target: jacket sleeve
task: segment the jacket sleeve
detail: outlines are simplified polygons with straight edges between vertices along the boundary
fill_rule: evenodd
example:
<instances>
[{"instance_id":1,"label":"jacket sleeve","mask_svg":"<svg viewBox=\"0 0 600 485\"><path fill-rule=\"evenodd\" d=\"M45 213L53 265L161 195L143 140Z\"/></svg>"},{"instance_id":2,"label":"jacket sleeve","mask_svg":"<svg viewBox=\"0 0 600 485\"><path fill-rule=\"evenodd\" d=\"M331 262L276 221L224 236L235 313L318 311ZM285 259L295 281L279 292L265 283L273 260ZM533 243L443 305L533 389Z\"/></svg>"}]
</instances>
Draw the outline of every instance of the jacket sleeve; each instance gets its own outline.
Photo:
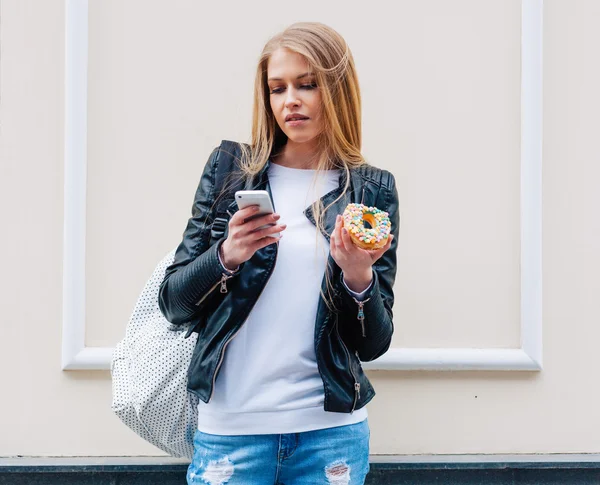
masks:
<instances>
[{"instance_id":1,"label":"jacket sleeve","mask_svg":"<svg viewBox=\"0 0 600 485\"><path fill-rule=\"evenodd\" d=\"M176 250L173 263L167 267L165 276L159 288L158 303L160 310L168 321L174 324L182 324L193 320L204 306L216 298L222 297L220 291L215 291L221 282L223 272L217 253L220 244L225 238L208 247L213 216L213 206L215 199L215 179L219 148L218 146L212 152L205 166L195 194L191 217L188 221L182 240Z\"/></svg>"},{"instance_id":2,"label":"jacket sleeve","mask_svg":"<svg viewBox=\"0 0 600 485\"><path fill-rule=\"evenodd\" d=\"M399 228L398 197L394 176L390 172L383 170L388 179L380 191L375 206L388 212L391 224L391 232L394 237L390 247L373 266L373 277L371 285L362 299L364 316L362 323L358 316L360 307L358 303L343 285L341 280L343 273L337 280L338 294L341 299L342 307L339 316L339 330L344 339L357 353L360 361L373 361L382 355L389 349L394 329L393 320L393 310L394 298L393 287L396 275L397 251Z\"/></svg>"},{"instance_id":3,"label":"jacket sleeve","mask_svg":"<svg viewBox=\"0 0 600 485\"><path fill-rule=\"evenodd\" d=\"M344 278L342 272L342 279L341 277L342 283L343 285L346 290L347 291L358 300L362 301L363 299L364 301L365 296L372 285L372 281L371 281L366 289L361 292L356 292L350 289L347 285Z\"/></svg>"}]
</instances>

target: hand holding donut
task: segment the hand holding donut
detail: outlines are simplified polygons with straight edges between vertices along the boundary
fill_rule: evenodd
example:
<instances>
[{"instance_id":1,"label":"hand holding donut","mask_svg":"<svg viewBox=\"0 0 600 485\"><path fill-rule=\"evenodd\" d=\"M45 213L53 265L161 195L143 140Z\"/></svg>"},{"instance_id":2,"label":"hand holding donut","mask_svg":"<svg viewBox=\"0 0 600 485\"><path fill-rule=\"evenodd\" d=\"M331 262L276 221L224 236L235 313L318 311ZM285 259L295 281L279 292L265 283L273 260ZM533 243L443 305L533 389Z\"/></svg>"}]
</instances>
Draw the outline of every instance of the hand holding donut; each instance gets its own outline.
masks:
<instances>
[{"instance_id":1,"label":"hand holding donut","mask_svg":"<svg viewBox=\"0 0 600 485\"><path fill-rule=\"evenodd\" d=\"M388 231L389 235L386 239L385 245L377 249L367 250L360 247L353 243L350 234L344 226L342 216L338 215L336 219L336 224L330 239L330 254L334 260L342 270L344 274L344 280L350 289L357 292L361 292L370 284L372 277L372 266L391 246L393 235Z\"/></svg>"}]
</instances>

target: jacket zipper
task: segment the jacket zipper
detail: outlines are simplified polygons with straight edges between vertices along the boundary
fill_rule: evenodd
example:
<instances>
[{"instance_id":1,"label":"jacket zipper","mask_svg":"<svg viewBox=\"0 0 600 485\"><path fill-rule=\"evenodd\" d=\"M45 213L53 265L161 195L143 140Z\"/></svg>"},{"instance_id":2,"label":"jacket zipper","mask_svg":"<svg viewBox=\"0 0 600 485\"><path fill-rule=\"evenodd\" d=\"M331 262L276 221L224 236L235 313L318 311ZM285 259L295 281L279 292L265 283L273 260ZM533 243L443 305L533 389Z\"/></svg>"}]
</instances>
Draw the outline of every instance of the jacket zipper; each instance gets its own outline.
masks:
<instances>
[{"instance_id":1,"label":"jacket zipper","mask_svg":"<svg viewBox=\"0 0 600 485\"><path fill-rule=\"evenodd\" d=\"M227 340L223 346L217 366L213 374L212 385L211 393L208 399L208 403L212 398L213 393L214 395L215 384L216 378L224 357L226 347L229 343L237 334L241 330L243 323L231 337ZM275 254L275 259L273 267L265 284L261 290L257 299L261 296L263 291L271 276L276 264L277 258L277 250ZM276 246L278 247L279 242Z\"/></svg>"},{"instance_id":2,"label":"jacket zipper","mask_svg":"<svg viewBox=\"0 0 600 485\"><path fill-rule=\"evenodd\" d=\"M362 330L362 337L366 337L365 327L364 322L365 318L364 313L364 303L365 303L370 300L370 298L360 301L353 297L353 298L358 305L359 308L357 318L360 322Z\"/></svg>"},{"instance_id":3,"label":"jacket zipper","mask_svg":"<svg viewBox=\"0 0 600 485\"><path fill-rule=\"evenodd\" d=\"M220 293L226 293L228 292L226 284L226 280L231 278L235 275L229 275L225 273L222 273L221 279L209 290L208 291L195 305L197 306L201 304L212 292L217 286L221 285Z\"/></svg>"},{"instance_id":4,"label":"jacket zipper","mask_svg":"<svg viewBox=\"0 0 600 485\"><path fill-rule=\"evenodd\" d=\"M336 318L335 326L338 337L343 347L348 359L348 366L349 370L353 377L354 381L354 400L350 414L352 414L355 408L357 401L360 397L360 384L357 379L351 367L351 359L350 354L348 350L339 333L338 326L338 322Z\"/></svg>"}]
</instances>

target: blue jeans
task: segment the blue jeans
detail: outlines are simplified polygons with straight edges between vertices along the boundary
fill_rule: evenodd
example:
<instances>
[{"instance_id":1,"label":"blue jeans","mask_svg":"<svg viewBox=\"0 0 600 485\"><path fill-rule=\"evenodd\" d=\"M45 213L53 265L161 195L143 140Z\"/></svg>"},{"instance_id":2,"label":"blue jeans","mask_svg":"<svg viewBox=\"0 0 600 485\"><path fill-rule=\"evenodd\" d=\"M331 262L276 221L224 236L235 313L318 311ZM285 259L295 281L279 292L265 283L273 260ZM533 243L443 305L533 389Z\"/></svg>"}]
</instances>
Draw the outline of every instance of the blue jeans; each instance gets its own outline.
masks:
<instances>
[{"instance_id":1,"label":"blue jeans","mask_svg":"<svg viewBox=\"0 0 600 485\"><path fill-rule=\"evenodd\" d=\"M361 422L354 424L304 432L284 434L242 435L225 436L204 433L197 430L194 436L194 455L187 472L187 484L221 485L363 485L369 469L369 447L370 431L367 418Z\"/></svg>"}]
</instances>

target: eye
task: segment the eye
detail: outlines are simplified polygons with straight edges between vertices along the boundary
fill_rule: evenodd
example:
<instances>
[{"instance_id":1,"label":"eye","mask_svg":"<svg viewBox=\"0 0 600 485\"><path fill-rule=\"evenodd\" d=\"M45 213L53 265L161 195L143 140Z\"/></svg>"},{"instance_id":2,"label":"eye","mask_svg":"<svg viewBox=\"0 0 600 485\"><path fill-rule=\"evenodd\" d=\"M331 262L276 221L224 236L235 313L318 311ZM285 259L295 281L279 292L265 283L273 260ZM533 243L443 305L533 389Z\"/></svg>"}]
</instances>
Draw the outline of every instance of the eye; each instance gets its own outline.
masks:
<instances>
[{"instance_id":1,"label":"eye","mask_svg":"<svg viewBox=\"0 0 600 485\"><path fill-rule=\"evenodd\" d=\"M306 89L311 90L317 87L318 86L314 83L310 83L312 84L306 84L299 86L302 88ZM269 92L271 93L269 94L277 94L283 92L284 88L275 88Z\"/></svg>"}]
</instances>

